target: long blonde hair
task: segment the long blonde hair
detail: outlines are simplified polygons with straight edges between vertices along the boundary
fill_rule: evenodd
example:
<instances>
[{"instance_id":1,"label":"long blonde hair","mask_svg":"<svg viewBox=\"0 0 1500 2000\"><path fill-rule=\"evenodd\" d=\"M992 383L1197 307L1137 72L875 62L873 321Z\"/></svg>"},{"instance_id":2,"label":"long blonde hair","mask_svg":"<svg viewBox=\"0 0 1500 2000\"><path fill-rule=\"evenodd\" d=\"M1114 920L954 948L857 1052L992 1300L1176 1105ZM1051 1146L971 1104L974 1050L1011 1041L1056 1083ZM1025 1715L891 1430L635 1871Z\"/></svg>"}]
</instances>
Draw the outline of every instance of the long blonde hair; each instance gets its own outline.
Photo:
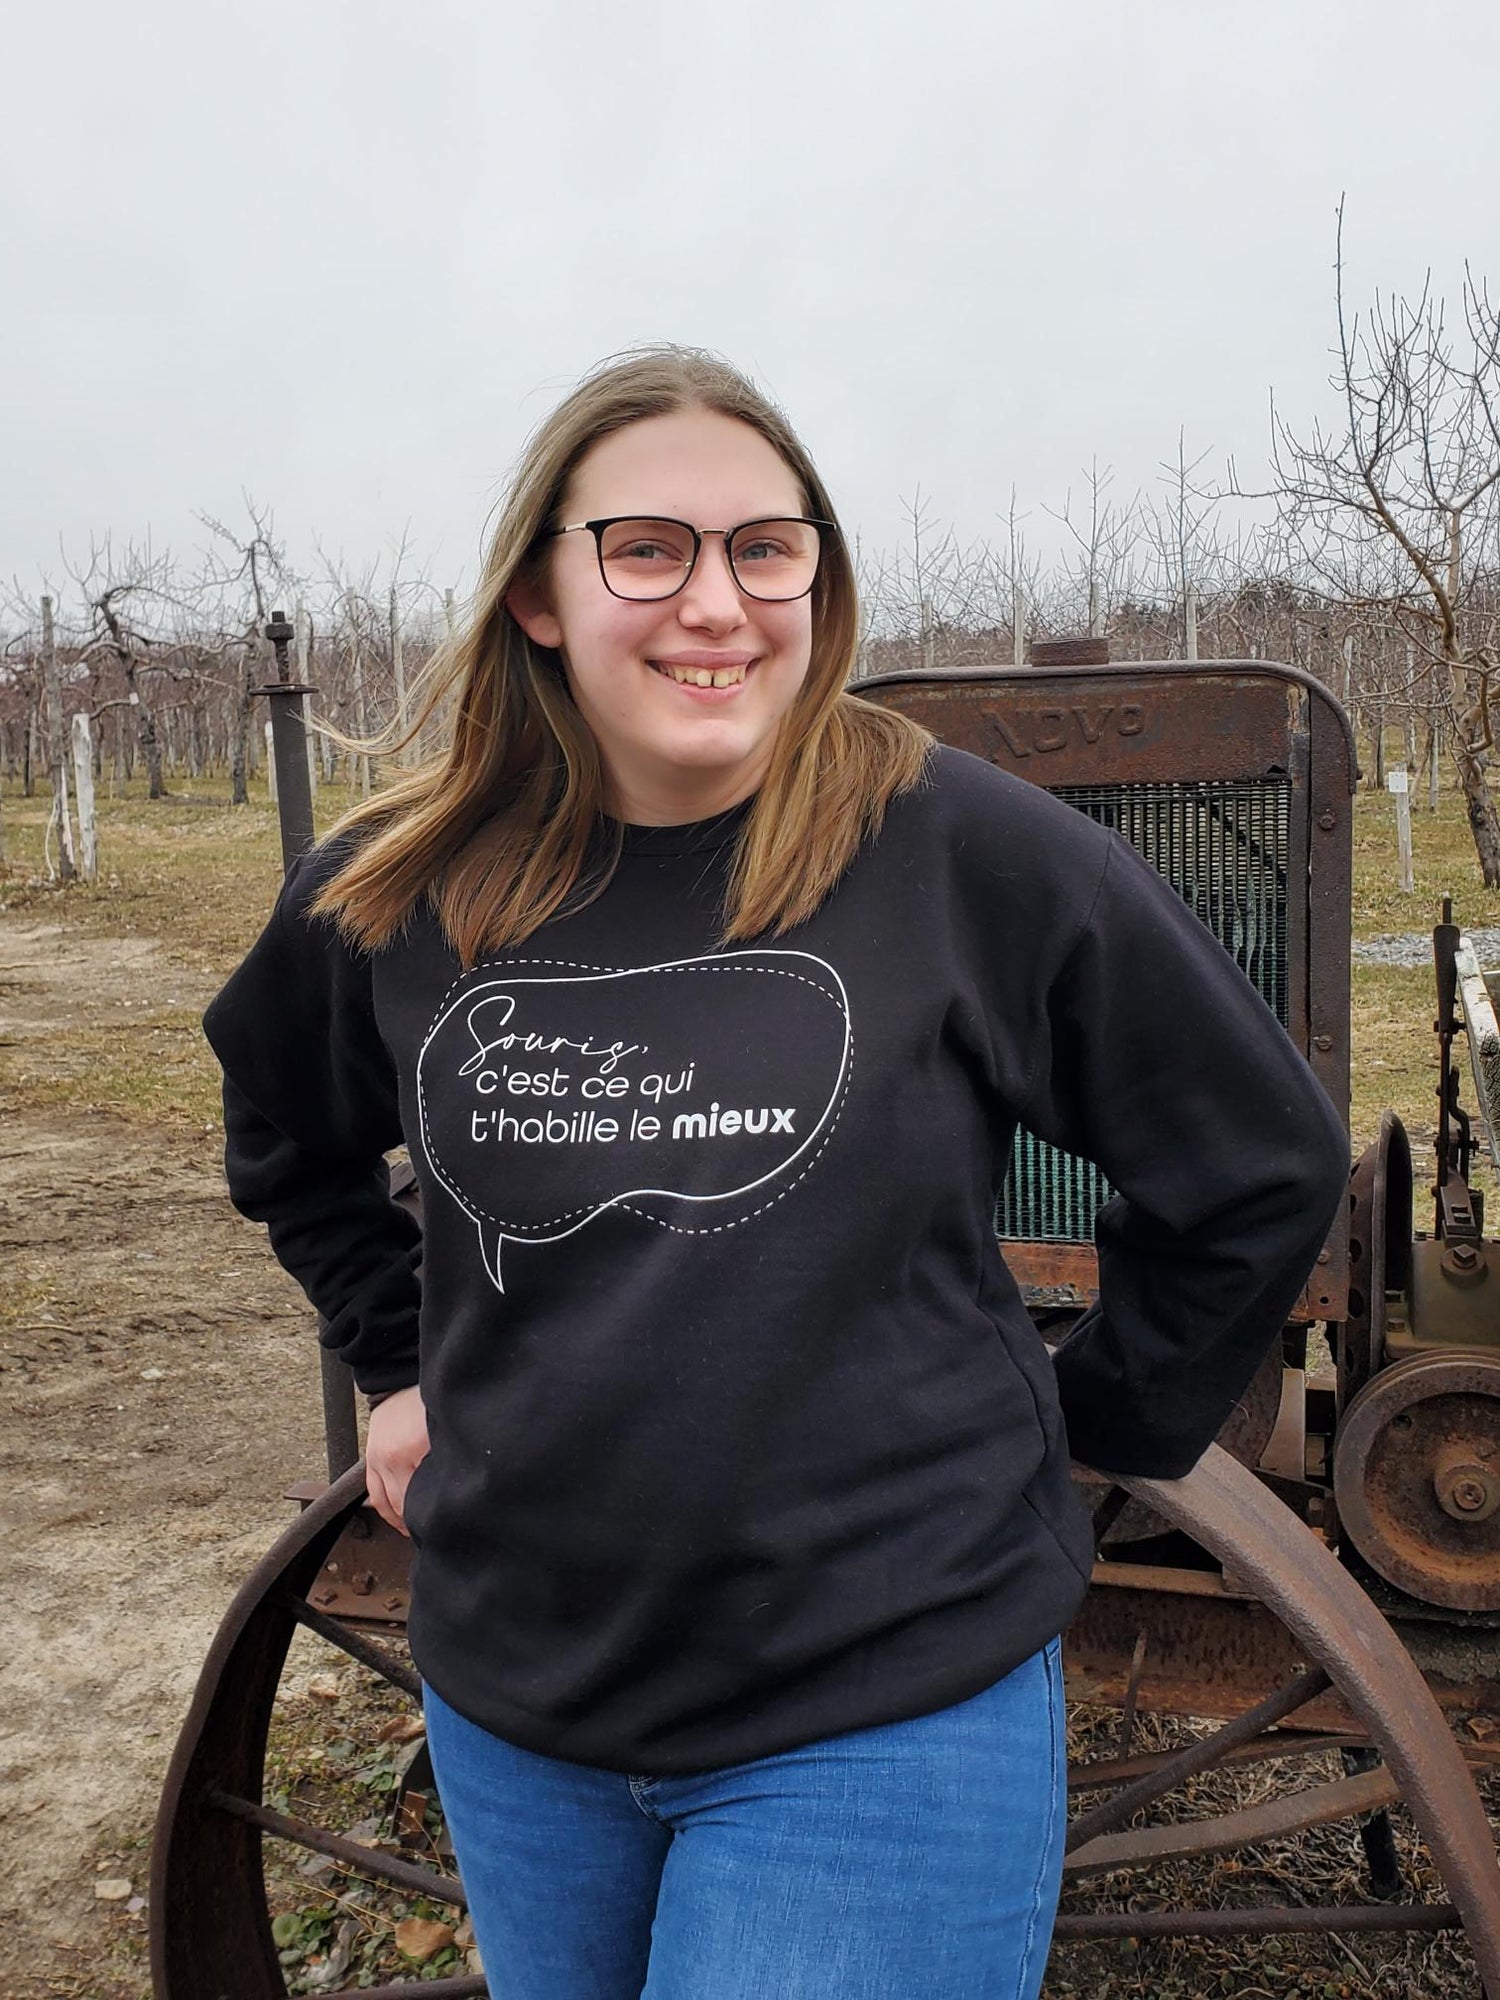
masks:
<instances>
[{"instance_id":1,"label":"long blonde hair","mask_svg":"<svg viewBox=\"0 0 1500 2000\"><path fill-rule=\"evenodd\" d=\"M343 815L329 837L361 829L351 857L323 888L311 908L332 915L350 943L372 950L391 940L425 897L466 968L483 954L519 943L555 915L600 893L619 853L597 865L605 784L597 746L570 694L556 653L528 639L504 601L519 577L539 571L539 536L553 520L574 469L599 439L636 421L698 407L745 421L769 441L800 481L811 514L834 522L834 508L811 460L782 413L728 362L698 349L659 345L607 362L589 375L533 433L495 526L470 618L435 658L407 728L380 741L389 750L417 740L437 709L451 702L452 732L447 747ZM857 653L859 617L854 569L841 535L828 536L812 594L809 671L780 728L766 776L739 835L725 900L724 942L786 931L813 914L883 818L889 800L919 779L932 739L907 719L844 692Z\"/></svg>"}]
</instances>

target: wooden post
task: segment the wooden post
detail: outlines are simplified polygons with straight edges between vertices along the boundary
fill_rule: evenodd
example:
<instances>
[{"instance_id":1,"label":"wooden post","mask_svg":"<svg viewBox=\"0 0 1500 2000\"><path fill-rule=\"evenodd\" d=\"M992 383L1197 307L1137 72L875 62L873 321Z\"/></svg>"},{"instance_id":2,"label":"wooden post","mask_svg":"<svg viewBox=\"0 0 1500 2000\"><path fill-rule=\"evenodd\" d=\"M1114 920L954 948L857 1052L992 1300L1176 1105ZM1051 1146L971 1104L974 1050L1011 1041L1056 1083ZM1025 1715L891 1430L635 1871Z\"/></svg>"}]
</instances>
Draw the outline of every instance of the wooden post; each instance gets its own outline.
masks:
<instances>
[{"instance_id":1,"label":"wooden post","mask_svg":"<svg viewBox=\"0 0 1500 2000\"><path fill-rule=\"evenodd\" d=\"M1403 766L1390 771L1385 781L1387 788L1396 800L1398 851L1401 873L1401 887L1404 893L1412 893L1415 887L1410 798L1407 772Z\"/></svg>"},{"instance_id":2,"label":"wooden post","mask_svg":"<svg viewBox=\"0 0 1500 2000\"><path fill-rule=\"evenodd\" d=\"M276 803L278 795L277 777L273 746L273 726L269 720L264 725L264 734L266 765L268 784L268 795L271 803Z\"/></svg>"},{"instance_id":3,"label":"wooden post","mask_svg":"<svg viewBox=\"0 0 1500 2000\"><path fill-rule=\"evenodd\" d=\"M1458 985L1478 1104L1491 1161L1500 1169L1500 1028L1480 965L1469 938L1462 938L1456 954Z\"/></svg>"},{"instance_id":4,"label":"wooden post","mask_svg":"<svg viewBox=\"0 0 1500 2000\"><path fill-rule=\"evenodd\" d=\"M396 585L393 580L389 591L388 616L397 716L397 734L405 733L407 719L407 698L402 631ZM404 766L410 763L410 745L403 745L400 754L400 762Z\"/></svg>"},{"instance_id":5,"label":"wooden post","mask_svg":"<svg viewBox=\"0 0 1500 2000\"><path fill-rule=\"evenodd\" d=\"M1199 603L1197 586L1189 581L1185 590L1184 620L1185 634L1185 658L1191 662L1199 659L1198 621Z\"/></svg>"},{"instance_id":6,"label":"wooden post","mask_svg":"<svg viewBox=\"0 0 1500 2000\"><path fill-rule=\"evenodd\" d=\"M68 755L59 666L57 662L52 598L44 594L41 600L42 632L42 659L49 767L53 793L52 816L57 826L59 842L59 875L64 882L75 878L76 870L72 829L69 815L66 767Z\"/></svg>"},{"instance_id":7,"label":"wooden post","mask_svg":"<svg viewBox=\"0 0 1500 2000\"><path fill-rule=\"evenodd\" d=\"M94 778L94 743L89 717L80 711L72 717L72 750L77 806L81 871L84 881L97 882L97 843Z\"/></svg>"},{"instance_id":8,"label":"wooden post","mask_svg":"<svg viewBox=\"0 0 1500 2000\"><path fill-rule=\"evenodd\" d=\"M1013 663L1018 669L1026 665L1026 609L1023 589L1020 581L1013 583L1012 598L1013 640Z\"/></svg>"},{"instance_id":9,"label":"wooden post","mask_svg":"<svg viewBox=\"0 0 1500 2000\"><path fill-rule=\"evenodd\" d=\"M1349 704L1354 677L1355 636L1350 632L1344 636L1340 649L1341 669L1337 692L1340 702L1345 705Z\"/></svg>"}]
</instances>

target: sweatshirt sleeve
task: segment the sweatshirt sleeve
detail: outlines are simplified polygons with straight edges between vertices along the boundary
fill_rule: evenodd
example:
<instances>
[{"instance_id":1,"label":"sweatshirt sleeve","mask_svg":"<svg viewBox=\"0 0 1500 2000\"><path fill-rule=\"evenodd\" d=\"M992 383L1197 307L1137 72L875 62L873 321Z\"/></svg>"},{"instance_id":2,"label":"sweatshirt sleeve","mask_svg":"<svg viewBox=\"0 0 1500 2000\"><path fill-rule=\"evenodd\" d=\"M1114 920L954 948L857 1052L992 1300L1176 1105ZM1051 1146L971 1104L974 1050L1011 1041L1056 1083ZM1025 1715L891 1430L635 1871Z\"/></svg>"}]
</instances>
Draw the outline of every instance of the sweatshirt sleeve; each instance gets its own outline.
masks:
<instances>
[{"instance_id":1,"label":"sweatshirt sleeve","mask_svg":"<svg viewBox=\"0 0 1500 2000\"><path fill-rule=\"evenodd\" d=\"M265 931L206 1011L203 1029L224 1071L225 1167L231 1200L242 1215L266 1225L273 1251L326 1321L319 1338L350 1364L361 1391L379 1395L417 1382L420 1228L412 1216L390 1199L385 1153L402 1142L396 1074L374 1017L369 959L346 946L331 921L306 915L309 901L345 856L314 848L290 870Z\"/></svg>"},{"instance_id":2,"label":"sweatshirt sleeve","mask_svg":"<svg viewBox=\"0 0 1500 2000\"><path fill-rule=\"evenodd\" d=\"M1174 1479L1190 1470L1244 1391L1302 1290L1346 1190L1350 1153L1342 1121L1283 1028L1227 952L1128 843L1110 834L1096 899L1075 943L1047 991L1023 1122L1042 1138L1097 1162L1118 1192L1095 1220L1100 1294L1055 1353L1059 1391L1073 1456L1100 1469Z\"/></svg>"}]
</instances>

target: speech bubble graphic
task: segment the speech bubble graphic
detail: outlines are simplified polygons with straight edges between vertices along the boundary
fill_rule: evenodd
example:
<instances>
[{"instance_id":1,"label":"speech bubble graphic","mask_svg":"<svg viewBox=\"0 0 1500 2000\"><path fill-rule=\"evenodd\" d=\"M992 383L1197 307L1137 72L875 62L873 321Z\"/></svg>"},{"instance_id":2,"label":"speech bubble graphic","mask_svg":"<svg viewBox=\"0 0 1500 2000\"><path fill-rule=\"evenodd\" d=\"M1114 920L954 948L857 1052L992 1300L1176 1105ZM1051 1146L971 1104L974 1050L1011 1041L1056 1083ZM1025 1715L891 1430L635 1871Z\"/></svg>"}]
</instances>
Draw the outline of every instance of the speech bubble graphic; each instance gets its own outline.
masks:
<instances>
[{"instance_id":1,"label":"speech bubble graphic","mask_svg":"<svg viewBox=\"0 0 1500 2000\"><path fill-rule=\"evenodd\" d=\"M851 1032L845 988L831 965L807 952L760 948L609 972L528 960L554 969L503 976L481 966L446 997L419 1053L416 1078L421 1142L433 1171L477 1226L485 1269L499 1291L504 1240L549 1243L570 1236L607 1209L620 1208L679 1232L696 1233L736 1226L788 1192L817 1156L834 1125L848 1074Z\"/></svg>"}]
</instances>

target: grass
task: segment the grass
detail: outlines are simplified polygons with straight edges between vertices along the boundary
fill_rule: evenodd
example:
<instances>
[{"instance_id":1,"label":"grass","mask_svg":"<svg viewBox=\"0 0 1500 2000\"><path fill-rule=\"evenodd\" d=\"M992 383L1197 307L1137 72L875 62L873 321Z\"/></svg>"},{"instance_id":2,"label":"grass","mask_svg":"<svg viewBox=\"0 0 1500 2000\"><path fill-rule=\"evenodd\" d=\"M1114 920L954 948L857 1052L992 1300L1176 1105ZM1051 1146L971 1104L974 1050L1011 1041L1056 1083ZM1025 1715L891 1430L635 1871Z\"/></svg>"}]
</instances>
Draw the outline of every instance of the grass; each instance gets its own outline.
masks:
<instances>
[{"instance_id":1,"label":"grass","mask_svg":"<svg viewBox=\"0 0 1500 2000\"><path fill-rule=\"evenodd\" d=\"M0 1112L21 1105L66 1113L105 1113L160 1129L201 1132L219 1121L219 1071L199 1027L202 1005L243 956L264 923L282 874L277 814L262 785L252 785L250 805L234 808L223 780L154 804L140 782L98 806L100 871L97 884L49 882L42 850L49 800L8 797L4 805L5 861L0 867L0 912L62 935L61 942L97 945L100 980L109 978L111 941L156 940L153 985L165 995L161 1004L102 1005L97 1019L70 1021L64 1034L0 1047ZM320 795L319 831L331 824L348 800L342 788ZM192 990L193 1004L172 1004L176 985Z\"/></svg>"},{"instance_id":2,"label":"grass","mask_svg":"<svg viewBox=\"0 0 1500 2000\"><path fill-rule=\"evenodd\" d=\"M1358 940L1428 931L1440 918L1444 895L1452 895L1455 920L1469 930L1500 926L1500 892L1484 889L1461 794L1452 788L1441 792L1436 815L1425 812L1425 787L1412 811L1415 890L1406 894L1399 886L1394 798L1364 791L1355 800L1352 936ZM1431 1172L1438 1078L1434 974L1430 964L1409 968L1354 962L1351 977L1351 1143L1356 1154L1375 1138L1384 1108L1396 1110L1412 1138L1419 1190ZM1487 1161L1478 1160L1473 1184L1495 1200L1498 1181ZM1474 1111L1472 1079L1460 1044L1462 1102ZM1418 1227L1432 1225L1419 1193Z\"/></svg>"}]
</instances>

